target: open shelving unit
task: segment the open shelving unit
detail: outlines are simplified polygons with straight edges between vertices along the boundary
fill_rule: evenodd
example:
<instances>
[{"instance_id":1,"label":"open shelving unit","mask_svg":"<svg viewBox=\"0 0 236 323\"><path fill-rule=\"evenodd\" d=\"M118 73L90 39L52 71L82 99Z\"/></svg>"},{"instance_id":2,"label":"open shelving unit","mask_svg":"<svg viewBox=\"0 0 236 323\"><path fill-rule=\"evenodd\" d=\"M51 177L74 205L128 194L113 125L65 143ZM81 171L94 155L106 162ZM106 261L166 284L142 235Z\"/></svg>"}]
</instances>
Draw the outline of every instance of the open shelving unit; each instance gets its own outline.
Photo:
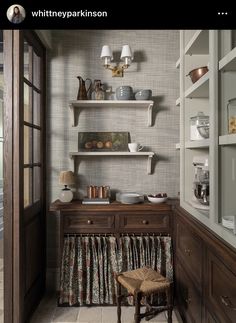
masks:
<instances>
[{"instance_id":1,"label":"open shelving unit","mask_svg":"<svg viewBox=\"0 0 236 323\"><path fill-rule=\"evenodd\" d=\"M152 160L155 154L153 153L155 152L115 152L111 151L101 152L93 152L89 151L91 152L70 152L70 158L74 160L74 163L76 163L78 158L87 157L87 158L92 157L112 156L113 157L121 156L126 157L147 157L147 174L151 174L152 172ZM74 164L74 168L76 169L77 164Z\"/></svg>"},{"instance_id":2,"label":"open shelving unit","mask_svg":"<svg viewBox=\"0 0 236 323\"><path fill-rule=\"evenodd\" d=\"M147 126L150 127L152 126L152 110L154 105L154 101L150 100L73 100L69 102L69 105L71 113L71 119L72 127L75 127L78 123L77 119L76 121L75 110L94 108L106 107L107 108L135 108L146 109L147 111Z\"/></svg>"},{"instance_id":3,"label":"open shelving unit","mask_svg":"<svg viewBox=\"0 0 236 323\"><path fill-rule=\"evenodd\" d=\"M235 97L236 71L236 32L231 30L218 31L216 30L202 30L190 31L182 30L180 40L180 98L175 101L180 104L180 145L175 147L180 149L180 205L196 218L203 223L223 239L236 248L236 238L233 230L225 228L222 224L222 217L230 215L236 215L236 201L233 193L236 189L236 134L228 134L228 127L227 104L229 100ZM210 189L210 201L209 210L202 210L192 203L194 174L193 159L197 157L207 159L209 163ZM190 118L197 115L200 111L209 116L210 129L209 130L210 138L196 141L190 141ZM192 69L209 64L209 71L193 84L190 81L186 76Z\"/></svg>"}]
</instances>

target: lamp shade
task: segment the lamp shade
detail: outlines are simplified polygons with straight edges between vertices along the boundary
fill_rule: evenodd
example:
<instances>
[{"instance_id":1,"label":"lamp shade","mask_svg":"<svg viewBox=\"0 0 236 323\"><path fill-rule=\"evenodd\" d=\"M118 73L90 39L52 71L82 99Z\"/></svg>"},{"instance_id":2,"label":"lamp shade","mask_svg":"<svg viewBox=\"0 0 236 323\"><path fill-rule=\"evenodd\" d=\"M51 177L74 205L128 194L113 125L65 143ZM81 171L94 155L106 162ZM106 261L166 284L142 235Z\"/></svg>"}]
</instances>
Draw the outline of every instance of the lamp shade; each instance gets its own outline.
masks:
<instances>
[{"instance_id":1,"label":"lamp shade","mask_svg":"<svg viewBox=\"0 0 236 323\"><path fill-rule=\"evenodd\" d=\"M126 58L131 58L129 59L133 60L133 55L131 49L129 45L124 45L122 48L121 57L119 57L123 60Z\"/></svg>"},{"instance_id":2,"label":"lamp shade","mask_svg":"<svg viewBox=\"0 0 236 323\"><path fill-rule=\"evenodd\" d=\"M75 183L74 173L71 171L61 171L59 177L59 184L66 185L70 185Z\"/></svg>"},{"instance_id":3,"label":"lamp shade","mask_svg":"<svg viewBox=\"0 0 236 323\"><path fill-rule=\"evenodd\" d=\"M113 55L111 49L109 45L105 45L102 47L101 56L99 57L104 58L111 58L109 59L113 60Z\"/></svg>"}]
</instances>

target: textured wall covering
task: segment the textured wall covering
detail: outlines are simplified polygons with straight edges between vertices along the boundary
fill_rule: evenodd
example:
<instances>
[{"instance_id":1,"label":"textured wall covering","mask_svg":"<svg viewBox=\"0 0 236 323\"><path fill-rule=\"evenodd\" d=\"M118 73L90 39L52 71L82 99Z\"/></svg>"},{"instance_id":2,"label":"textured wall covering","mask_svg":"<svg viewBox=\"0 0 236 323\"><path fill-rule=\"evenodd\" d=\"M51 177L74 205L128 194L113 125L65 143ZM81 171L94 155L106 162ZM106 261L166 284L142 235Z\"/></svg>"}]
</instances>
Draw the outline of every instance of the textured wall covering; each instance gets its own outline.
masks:
<instances>
[{"instance_id":1,"label":"textured wall covering","mask_svg":"<svg viewBox=\"0 0 236 323\"><path fill-rule=\"evenodd\" d=\"M156 192L166 192L170 196L177 196L179 189L179 156L174 144L179 141L179 112L175 105L175 101L178 96L179 88L178 72L175 67L175 63L179 55L179 32L168 30L114 30L80 30L52 31L52 50L48 58L49 77L48 82L48 112L47 116L48 124L48 192L49 202L57 198L60 190L58 179L59 171L71 168L69 157L69 151L77 151L79 131L129 131L132 141L140 142L148 150L155 152L158 157L154 166L154 172L151 176L146 174L146 158L107 157L84 159L79 163L78 184L77 196L83 196L87 185L109 185L114 190L131 190L145 193ZM146 126L147 118L147 111L139 108L98 108L83 109L80 114L78 127L72 129L70 121L68 101L76 98L79 84L76 75L80 75L84 78L100 79L115 90L119 85L131 85L134 90L151 89L155 98L156 104L154 111L154 124L151 128ZM100 59L101 46L108 43L114 52L115 59L119 59L120 52L122 45L129 44L134 52L134 62L126 72L124 78L112 78L111 71L105 70ZM56 219L48 216L48 267L57 267L57 249L58 233Z\"/></svg>"}]
</instances>

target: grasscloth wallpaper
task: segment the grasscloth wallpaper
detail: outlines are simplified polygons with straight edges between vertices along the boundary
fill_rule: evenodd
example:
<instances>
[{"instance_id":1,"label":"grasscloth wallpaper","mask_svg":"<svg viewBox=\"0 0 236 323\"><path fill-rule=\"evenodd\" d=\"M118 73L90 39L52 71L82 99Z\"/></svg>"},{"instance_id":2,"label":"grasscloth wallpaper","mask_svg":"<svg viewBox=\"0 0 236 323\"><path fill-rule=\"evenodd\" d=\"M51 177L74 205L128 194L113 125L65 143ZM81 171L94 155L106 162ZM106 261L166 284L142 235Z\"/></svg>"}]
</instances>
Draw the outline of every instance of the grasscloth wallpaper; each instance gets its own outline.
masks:
<instances>
[{"instance_id":1,"label":"grasscloth wallpaper","mask_svg":"<svg viewBox=\"0 0 236 323\"><path fill-rule=\"evenodd\" d=\"M61 170L73 169L69 157L69 151L78 151L78 131L129 131L132 141L138 142L144 146L146 150L153 151L156 155L153 165L153 175L146 175L147 158L142 157L137 158L115 157L84 158L80 161L77 177L77 184L74 189L76 197L82 197L86 192L86 186L91 184L98 185L109 185L114 192L119 190L136 191L144 193L165 192L172 197L177 196L179 189L179 154L174 145L179 141L179 111L175 104L179 91L179 85L178 70L174 67L179 55L179 31L173 30L59 30L52 31L52 50L48 56L48 67L49 71L48 86L47 126L48 174L48 190L49 202L57 199L61 188L58 182L58 177ZM99 79L105 84L112 87L113 92L118 86L125 85L133 86L134 92L143 89L151 89L155 103L153 114L153 127L147 127L147 110L138 108L92 108L80 110L78 127L72 129L68 101L76 99L79 85L78 74L84 78ZM130 68L126 70L123 78L112 78L111 71L105 69L100 58L101 49L104 44L110 45L113 51L115 61L119 61L122 45L129 44L134 52L134 60ZM48 277L51 284L53 283L53 271L59 266L58 259L58 236L58 218L48 215L48 246L47 250L48 264Z\"/></svg>"}]
</instances>

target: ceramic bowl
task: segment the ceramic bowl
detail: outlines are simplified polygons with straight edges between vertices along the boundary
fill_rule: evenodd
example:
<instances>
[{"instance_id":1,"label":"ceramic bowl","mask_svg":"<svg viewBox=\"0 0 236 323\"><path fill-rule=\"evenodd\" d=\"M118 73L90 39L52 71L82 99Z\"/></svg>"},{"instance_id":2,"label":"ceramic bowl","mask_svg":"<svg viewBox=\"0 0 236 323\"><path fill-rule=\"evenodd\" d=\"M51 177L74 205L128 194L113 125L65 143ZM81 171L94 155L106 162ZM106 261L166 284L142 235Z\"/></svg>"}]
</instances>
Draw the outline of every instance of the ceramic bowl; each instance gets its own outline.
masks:
<instances>
[{"instance_id":1,"label":"ceramic bowl","mask_svg":"<svg viewBox=\"0 0 236 323\"><path fill-rule=\"evenodd\" d=\"M133 91L132 87L128 86L121 86L116 89L116 99L119 100L132 100L133 96Z\"/></svg>"},{"instance_id":2,"label":"ceramic bowl","mask_svg":"<svg viewBox=\"0 0 236 323\"><path fill-rule=\"evenodd\" d=\"M134 192L121 192L116 194L116 200L124 204L133 204L140 203L144 201L144 196L141 194Z\"/></svg>"},{"instance_id":3,"label":"ceramic bowl","mask_svg":"<svg viewBox=\"0 0 236 323\"><path fill-rule=\"evenodd\" d=\"M160 197L152 197L148 195L147 196L148 200L152 203L158 204L161 203L165 202L168 198L169 197L164 197L158 198Z\"/></svg>"},{"instance_id":4,"label":"ceramic bowl","mask_svg":"<svg viewBox=\"0 0 236 323\"><path fill-rule=\"evenodd\" d=\"M135 98L137 100L148 100L150 99L152 95L152 91L148 89L146 90L141 90L137 92L136 91Z\"/></svg>"}]
</instances>

